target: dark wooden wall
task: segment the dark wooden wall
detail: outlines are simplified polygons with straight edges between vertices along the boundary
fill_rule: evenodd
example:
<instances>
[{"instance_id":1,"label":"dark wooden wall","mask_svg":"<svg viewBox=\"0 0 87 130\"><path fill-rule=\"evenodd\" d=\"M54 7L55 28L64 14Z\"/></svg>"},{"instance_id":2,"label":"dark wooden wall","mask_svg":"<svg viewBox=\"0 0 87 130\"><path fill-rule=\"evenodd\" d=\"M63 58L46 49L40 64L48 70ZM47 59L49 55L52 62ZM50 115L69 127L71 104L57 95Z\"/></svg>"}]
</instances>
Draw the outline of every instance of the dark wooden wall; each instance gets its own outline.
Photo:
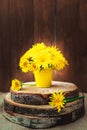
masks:
<instances>
[{"instance_id":1,"label":"dark wooden wall","mask_svg":"<svg viewBox=\"0 0 87 130\"><path fill-rule=\"evenodd\" d=\"M27 82L25 81L30 81L34 80L33 77L32 73L25 74L20 71L18 67L19 59L22 54L29 48L31 47L33 43L40 42L44 41L47 45L51 45L53 44L60 48L69 62L69 66L64 70L60 72L54 72L54 75L53 80L59 80L64 81L73 82L78 85L79 88L83 91L87 92L87 84L86 86L87 78L87 0L0 0L0 90L3 91L9 91L10 86L11 84L11 80L14 78L19 78L17 79Z\"/></svg>"}]
</instances>

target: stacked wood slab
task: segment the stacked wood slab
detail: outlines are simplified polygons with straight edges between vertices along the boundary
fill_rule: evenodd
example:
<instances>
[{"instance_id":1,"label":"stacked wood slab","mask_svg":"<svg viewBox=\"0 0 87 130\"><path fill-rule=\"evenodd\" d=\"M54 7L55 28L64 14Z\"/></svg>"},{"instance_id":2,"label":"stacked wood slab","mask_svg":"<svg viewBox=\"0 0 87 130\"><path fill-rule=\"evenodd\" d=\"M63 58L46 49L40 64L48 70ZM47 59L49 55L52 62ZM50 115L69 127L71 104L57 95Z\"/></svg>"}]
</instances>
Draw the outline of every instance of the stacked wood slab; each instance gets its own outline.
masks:
<instances>
[{"instance_id":1,"label":"stacked wood slab","mask_svg":"<svg viewBox=\"0 0 87 130\"><path fill-rule=\"evenodd\" d=\"M71 102L67 103L66 102L65 108L62 109L60 113L58 113L57 109L52 106L49 105L49 96L54 92L58 92L63 91L65 94L66 99L71 99L79 96L80 94L79 90L78 92L78 87L74 84L73 83L63 82L53 81L52 84L52 86L48 88L41 88L34 86L35 82L31 82L25 83L21 91L15 91L11 90L6 96L4 100L4 111L3 113L6 118L15 123L31 128L38 128L36 129L43 128L50 128L55 126L64 124L72 122L76 120L84 115L84 98L81 98Z\"/></svg>"}]
</instances>

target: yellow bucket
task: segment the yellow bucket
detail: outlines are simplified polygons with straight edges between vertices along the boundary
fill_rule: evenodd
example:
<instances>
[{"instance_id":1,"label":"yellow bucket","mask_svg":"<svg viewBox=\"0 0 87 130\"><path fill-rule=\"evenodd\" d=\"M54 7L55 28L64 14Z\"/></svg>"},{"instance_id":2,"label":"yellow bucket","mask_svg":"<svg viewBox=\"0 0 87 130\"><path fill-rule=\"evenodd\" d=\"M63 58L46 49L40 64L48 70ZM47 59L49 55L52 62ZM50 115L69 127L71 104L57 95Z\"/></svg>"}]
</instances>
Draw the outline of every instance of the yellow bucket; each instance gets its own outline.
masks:
<instances>
[{"instance_id":1,"label":"yellow bucket","mask_svg":"<svg viewBox=\"0 0 87 130\"><path fill-rule=\"evenodd\" d=\"M53 70L54 69L45 69L47 70L35 71L34 72L34 77L36 82L36 86L39 87L44 87L42 88L50 87L52 84Z\"/></svg>"}]
</instances>

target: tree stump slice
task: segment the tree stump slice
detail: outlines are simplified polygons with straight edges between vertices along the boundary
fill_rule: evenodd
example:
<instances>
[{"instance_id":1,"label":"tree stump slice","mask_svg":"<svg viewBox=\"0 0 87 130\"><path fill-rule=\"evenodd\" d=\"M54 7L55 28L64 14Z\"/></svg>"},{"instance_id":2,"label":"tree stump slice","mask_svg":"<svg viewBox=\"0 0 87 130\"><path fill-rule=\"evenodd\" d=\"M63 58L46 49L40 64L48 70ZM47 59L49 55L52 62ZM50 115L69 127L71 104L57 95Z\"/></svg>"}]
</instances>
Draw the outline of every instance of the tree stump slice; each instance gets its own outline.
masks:
<instances>
[{"instance_id":1,"label":"tree stump slice","mask_svg":"<svg viewBox=\"0 0 87 130\"><path fill-rule=\"evenodd\" d=\"M25 83L22 89L23 90L17 91L12 90L10 91L11 93L11 99L16 102L24 104L35 105L44 105L48 104L49 100L49 96L54 92L58 92L63 91L65 94L66 99L73 98L73 97L77 97L79 93L78 91L78 87L74 84L73 83L65 82L53 81L52 84L52 86L48 88L43 88L37 87L35 86L35 82L31 82Z\"/></svg>"},{"instance_id":2,"label":"tree stump slice","mask_svg":"<svg viewBox=\"0 0 87 130\"><path fill-rule=\"evenodd\" d=\"M52 117L64 115L72 112L79 109L80 108L84 106L84 99L79 99L72 102L66 104L65 106L66 107L62 109L60 113L58 113L57 109L52 106L48 105L29 105L17 103L11 100L10 95L10 93L8 93L5 98L4 101L4 109L7 111L9 111L13 113L16 113L24 115L33 116L31 115L38 116L47 117L51 117L52 115Z\"/></svg>"},{"instance_id":3,"label":"tree stump slice","mask_svg":"<svg viewBox=\"0 0 87 130\"><path fill-rule=\"evenodd\" d=\"M78 119L83 116L85 112L84 105L84 98L77 98L76 100L69 102L66 103L64 108L58 113L58 110L52 106L51 106L48 104L49 100L49 96L54 92L64 92L66 100L67 99L74 98L79 96L80 94L79 90L78 92L78 87L74 84L73 83L63 82L54 81L53 80L52 85L50 88L40 88L35 86L35 82L24 83L24 84L23 88L19 91L17 91L11 90L10 93L7 94L4 99L4 104L3 115L9 120L13 122L24 126L30 128L40 129L49 128L59 125L64 125L62 124L70 123Z\"/></svg>"},{"instance_id":4,"label":"tree stump slice","mask_svg":"<svg viewBox=\"0 0 87 130\"><path fill-rule=\"evenodd\" d=\"M43 117L31 116L27 116L20 114L14 113L4 110L3 114L5 117L6 118L12 122L22 125L29 128L41 129L54 127L58 125L63 125L69 123L70 123L76 120L84 115L84 107L80 107L79 109L75 110L72 112L64 115L52 117Z\"/></svg>"}]
</instances>

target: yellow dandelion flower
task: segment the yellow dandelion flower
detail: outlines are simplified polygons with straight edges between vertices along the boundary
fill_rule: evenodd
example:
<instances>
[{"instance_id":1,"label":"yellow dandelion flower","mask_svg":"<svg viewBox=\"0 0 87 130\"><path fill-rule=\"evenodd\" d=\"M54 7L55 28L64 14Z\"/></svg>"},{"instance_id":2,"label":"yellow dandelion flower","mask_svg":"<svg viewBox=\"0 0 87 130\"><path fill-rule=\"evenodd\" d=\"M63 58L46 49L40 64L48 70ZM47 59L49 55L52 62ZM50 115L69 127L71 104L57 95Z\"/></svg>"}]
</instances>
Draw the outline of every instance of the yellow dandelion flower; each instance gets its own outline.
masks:
<instances>
[{"instance_id":1,"label":"yellow dandelion flower","mask_svg":"<svg viewBox=\"0 0 87 130\"><path fill-rule=\"evenodd\" d=\"M40 54L35 57L35 64L36 64L38 69L40 70L44 69L48 69L48 65L50 64L49 54L45 51L42 51Z\"/></svg>"},{"instance_id":2,"label":"yellow dandelion flower","mask_svg":"<svg viewBox=\"0 0 87 130\"><path fill-rule=\"evenodd\" d=\"M13 79L12 82L11 89L14 90L18 91L19 90L22 88L22 84L19 80L15 79Z\"/></svg>"},{"instance_id":3,"label":"yellow dandelion flower","mask_svg":"<svg viewBox=\"0 0 87 130\"><path fill-rule=\"evenodd\" d=\"M37 43L33 45L32 50L38 50L36 51L41 50L42 50L46 48L46 46L42 41L41 43Z\"/></svg>"},{"instance_id":4,"label":"yellow dandelion flower","mask_svg":"<svg viewBox=\"0 0 87 130\"><path fill-rule=\"evenodd\" d=\"M50 61L53 66L55 65L57 60L58 60L57 57L57 53L58 51L56 47L54 46L50 47L48 47L47 50L49 54Z\"/></svg>"},{"instance_id":5,"label":"yellow dandelion flower","mask_svg":"<svg viewBox=\"0 0 87 130\"><path fill-rule=\"evenodd\" d=\"M67 61L61 52L62 51L58 51L56 56L56 60L55 67L57 70L61 70L62 69L67 65L68 65L68 61Z\"/></svg>"},{"instance_id":6,"label":"yellow dandelion flower","mask_svg":"<svg viewBox=\"0 0 87 130\"><path fill-rule=\"evenodd\" d=\"M20 61L19 65L23 72L25 72L25 73L29 71L30 69L31 71L31 65L29 64L29 60L28 60L24 58L23 57Z\"/></svg>"},{"instance_id":7,"label":"yellow dandelion flower","mask_svg":"<svg viewBox=\"0 0 87 130\"><path fill-rule=\"evenodd\" d=\"M36 55L40 54L41 51L42 53L42 49L43 51L46 47L46 45L42 42L43 43L38 43L34 44L32 48L31 47L29 52L31 56L31 57L35 57Z\"/></svg>"},{"instance_id":8,"label":"yellow dandelion flower","mask_svg":"<svg viewBox=\"0 0 87 130\"><path fill-rule=\"evenodd\" d=\"M50 99L49 105L53 106L58 109L58 112L60 112L63 107L64 109L65 102L65 98L63 92L55 92L49 97Z\"/></svg>"},{"instance_id":9,"label":"yellow dandelion flower","mask_svg":"<svg viewBox=\"0 0 87 130\"><path fill-rule=\"evenodd\" d=\"M34 73L34 71L39 69L37 67L35 63L36 62L32 63L31 67L31 71L33 71Z\"/></svg>"}]
</instances>

